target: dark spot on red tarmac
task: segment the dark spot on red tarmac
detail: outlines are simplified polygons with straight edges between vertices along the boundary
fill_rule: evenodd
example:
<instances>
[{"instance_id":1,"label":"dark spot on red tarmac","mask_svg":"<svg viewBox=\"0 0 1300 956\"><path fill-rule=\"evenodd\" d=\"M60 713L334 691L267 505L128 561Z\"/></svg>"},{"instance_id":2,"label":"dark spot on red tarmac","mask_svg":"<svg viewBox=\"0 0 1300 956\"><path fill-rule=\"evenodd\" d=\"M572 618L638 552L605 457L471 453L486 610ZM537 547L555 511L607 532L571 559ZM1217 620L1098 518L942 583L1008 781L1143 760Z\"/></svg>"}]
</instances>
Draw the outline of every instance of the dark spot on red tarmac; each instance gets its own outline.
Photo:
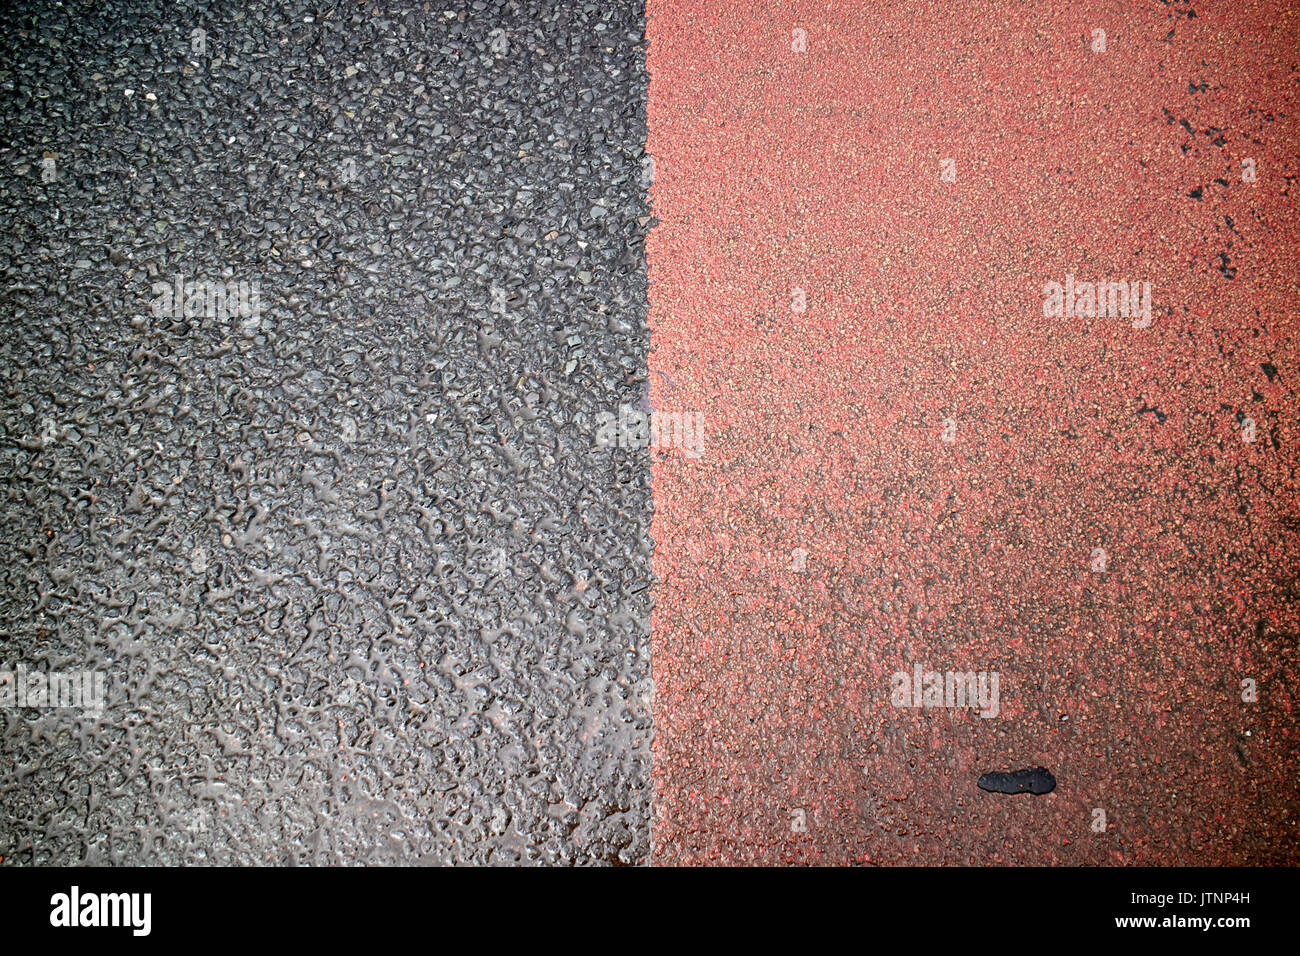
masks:
<instances>
[{"instance_id":1,"label":"dark spot on red tarmac","mask_svg":"<svg viewBox=\"0 0 1300 956\"><path fill-rule=\"evenodd\" d=\"M1166 413L1157 408L1148 406L1144 403L1137 413L1139 415L1152 414L1157 422L1162 425L1168 417Z\"/></svg>"},{"instance_id":2,"label":"dark spot on red tarmac","mask_svg":"<svg viewBox=\"0 0 1300 956\"><path fill-rule=\"evenodd\" d=\"M978 781L979 788L988 792L1011 795L1025 794L1042 795L1052 792L1056 787L1056 779L1047 768L1037 767L1010 772L989 772L982 775Z\"/></svg>"}]
</instances>

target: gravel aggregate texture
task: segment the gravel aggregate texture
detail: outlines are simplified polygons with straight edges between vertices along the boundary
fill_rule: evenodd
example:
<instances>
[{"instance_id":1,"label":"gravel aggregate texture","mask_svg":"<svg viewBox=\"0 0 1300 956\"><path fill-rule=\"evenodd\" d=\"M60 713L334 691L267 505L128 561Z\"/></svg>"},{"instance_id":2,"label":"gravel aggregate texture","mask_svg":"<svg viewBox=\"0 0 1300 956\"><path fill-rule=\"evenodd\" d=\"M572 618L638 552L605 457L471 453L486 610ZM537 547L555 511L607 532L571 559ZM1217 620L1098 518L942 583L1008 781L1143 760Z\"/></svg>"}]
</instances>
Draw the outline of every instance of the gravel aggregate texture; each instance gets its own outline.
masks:
<instances>
[{"instance_id":1,"label":"gravel aggregate texture","mask_svg":"<svg viewBox=\"0 0 1300 956\"><path fill-rule=\"evenodd\" d=\"M107 678L102 714L34 707L0 710L0 856L5 864L647 863L650 854L649 485L646 450L598 445L598 416L640 400L646 383L644 235L648 224L643 19L639 4L519 2L142 2L8 3L0 10L0 273L0 667L46 673L93 671Z\"/></svg>"},{"instance_id":2,"label":"gravel aggregate texture","mask_svg":"<svg viewBox=\"0 0 1300 956\"><path fill-rule=\"evenodd\" d=\"M1232 864L1300 862L1296 706L1300 675L1297 512L1297 187L1300 15L1291 3L1114 2L921 4L648 0L647 24L654 228L648 243L653 405L700 412L707 426L699 459L663 447L652 461L654 493L655 854L659 863ZM903 690L913 672L999 677L998 706L978 709ZM983 772L1046 767L1057 788L1035 799L1009 799L977 788ZM1135 282L1151 316L1090 308L1077 282Z\"/></svg>"}]
</instances>

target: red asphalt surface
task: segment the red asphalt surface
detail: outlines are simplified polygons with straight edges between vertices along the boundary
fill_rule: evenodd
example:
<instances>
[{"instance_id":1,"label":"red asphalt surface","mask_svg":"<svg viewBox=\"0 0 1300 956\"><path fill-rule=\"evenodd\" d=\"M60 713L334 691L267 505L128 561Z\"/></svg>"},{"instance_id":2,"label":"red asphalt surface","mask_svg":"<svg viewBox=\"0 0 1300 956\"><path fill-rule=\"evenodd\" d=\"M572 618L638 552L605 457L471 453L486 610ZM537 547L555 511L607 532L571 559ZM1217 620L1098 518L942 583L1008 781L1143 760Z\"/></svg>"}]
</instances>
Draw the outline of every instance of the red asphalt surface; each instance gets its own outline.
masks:
<instances>
[{"instance_id":1,"label":"red asphalt surface","mask_svg":"<svg viewBox=\"0 0 1300 956\"><path fill-rule=\"evenodd\" d=\"M1300 620L1296 395L1300 374L1297 218L1300 13L1284 2L887 3L648 1L649 149L655 160L654 227L649 243L653 408L704 414L704 455L655 451L655 861L663 863L1207 864L1300 862L1297 736ZM1152 282L1152 327L1136 330L1129 318L1045 318L1043 285L1067 277ZM891 706L891 673L924 669L999 672L1000 715ZM1058 785L1048 796L987 794L975 786L981 772L1042 765ZM792 310L794 286L806 290L806 312ZM792 50L793 29L806 30L806 53ZM1093 29L1106 30L1106 52L1092 51ZM1257 682L1258 701L1242 701L1245 678ZM1256 182L1243 182L1243 159L1255 160ZM792 570L796 548L807 549L806 571ZM951 157L957 178L943 182L940 162ZM1106 572L1092 571L1095 548L1106 552Z\"/></svg>"}]
</instances>

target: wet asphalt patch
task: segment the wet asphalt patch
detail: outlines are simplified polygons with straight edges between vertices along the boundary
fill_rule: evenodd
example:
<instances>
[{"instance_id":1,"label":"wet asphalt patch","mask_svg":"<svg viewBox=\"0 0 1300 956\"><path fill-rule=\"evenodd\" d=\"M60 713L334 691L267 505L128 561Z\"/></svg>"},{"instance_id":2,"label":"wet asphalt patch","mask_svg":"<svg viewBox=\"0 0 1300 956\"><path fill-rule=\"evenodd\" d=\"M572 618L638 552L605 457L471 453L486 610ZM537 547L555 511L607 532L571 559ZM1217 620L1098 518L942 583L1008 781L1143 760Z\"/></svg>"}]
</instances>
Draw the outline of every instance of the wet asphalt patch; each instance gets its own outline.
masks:
<instances>
[{"instance_id":1,"label":"wet asphalt patch","mask_svg":"<svg viewBox=\"0 0 1300 956\"><path fill-rule=\"evenodd\" d=\"M162 4L155 3L17 4L0 11L0 103L9 136L0 158L0 266L5 278L0 324L0 489L0 662L37 671L86 670L108 678L103 714L45 706L0 710L0 858L28 864L489 862L642 863L649 859L649 486L643 451L596 447L592 423L600 413L637 402L646 369L643 23L633 3Z\"/></svg>"}]
</instances>

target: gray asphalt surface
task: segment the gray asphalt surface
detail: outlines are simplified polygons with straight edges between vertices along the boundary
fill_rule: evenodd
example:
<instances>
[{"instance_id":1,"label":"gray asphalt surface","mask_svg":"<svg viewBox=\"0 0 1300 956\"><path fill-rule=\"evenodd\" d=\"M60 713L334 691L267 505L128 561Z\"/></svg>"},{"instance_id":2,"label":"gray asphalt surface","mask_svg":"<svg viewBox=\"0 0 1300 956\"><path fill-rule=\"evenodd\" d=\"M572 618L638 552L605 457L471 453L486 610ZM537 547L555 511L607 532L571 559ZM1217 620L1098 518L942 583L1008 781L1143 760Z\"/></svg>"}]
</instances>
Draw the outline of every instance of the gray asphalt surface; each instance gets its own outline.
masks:
<instances>
[{"instance_id":1,"label":"gray asphalt surface","mask_svg":"<svg viewBox=\"0 0 1300 956\"><path fill-rule=\"evenodd\" d=\"M146 3L21 3L0 9L0 109L6 132L0 163L0 669L103 672L108 692L103 715L46 708L0 708L0 856L5 864L520 862L636 864L649 861L649 452L595 446L596 415L638 403L646 376L644 88L641 9L636 3Z\"/></svg>"}]
</instances>

